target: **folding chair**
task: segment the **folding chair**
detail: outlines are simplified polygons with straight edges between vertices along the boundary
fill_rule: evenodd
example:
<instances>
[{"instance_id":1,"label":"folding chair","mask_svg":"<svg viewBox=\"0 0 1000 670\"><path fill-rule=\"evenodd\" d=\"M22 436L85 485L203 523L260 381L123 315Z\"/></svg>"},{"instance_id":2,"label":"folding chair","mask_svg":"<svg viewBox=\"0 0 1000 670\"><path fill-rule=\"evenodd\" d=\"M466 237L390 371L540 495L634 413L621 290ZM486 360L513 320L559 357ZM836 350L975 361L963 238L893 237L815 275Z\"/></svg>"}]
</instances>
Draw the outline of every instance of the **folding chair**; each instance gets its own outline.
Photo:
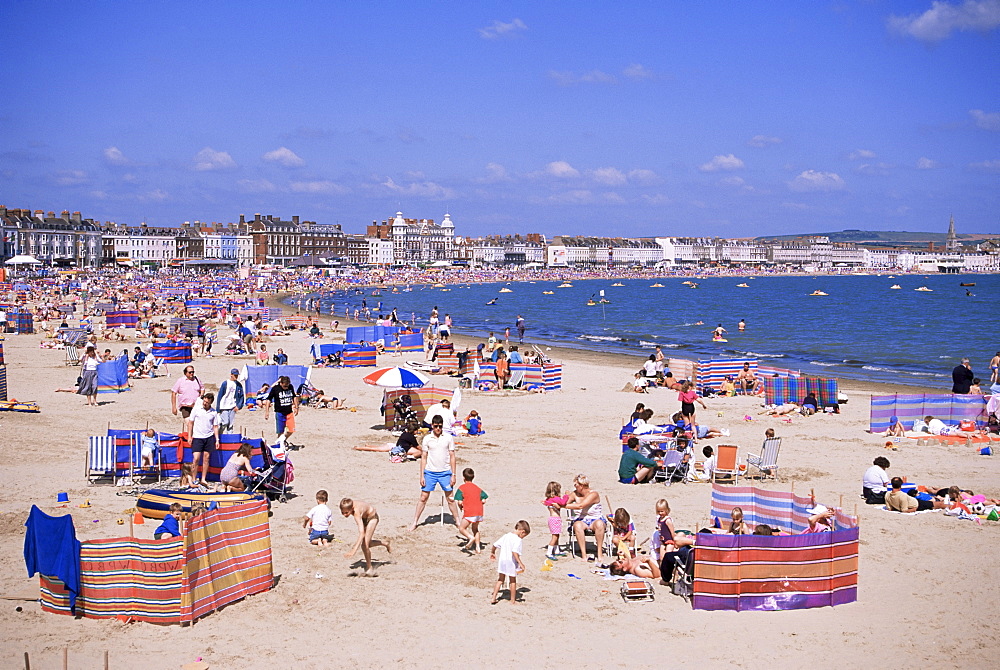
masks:
<instances>
[{"instance_id":1,"label":"folding chair","mask_svg":"<svg viewBox=\"0 0 1000 670\"><path fill-rule=\"evenodd\" d=\"M780 437L764 439L760 455L756 455L748 454L746 458L747 467L746 476L749 476L749 471L750 467L756 468L760 474L761 479L769 475L779 482L777 475L778 467L778 458L781 441Z\"/></svg>"},{"instance_id":2,"label":"folding chair","mask_svg":"<svg viewBox=\"0 0 1000 670\"><path fill-rule=\"evenodd\" d=\"M567 515L566 522L563 526L567 532L567 540L569 547L569 552L573 557L577 557L578 546L573 526L577 518L578 510L572 510L564 509ZM605 531L603 542L603 551L606 556L611 555L611 535L612 537L611 523L606 513L604 517ZM585 526L584 537L586 543L586 536L590 535L595 537L595 547L596 545L596 534L592 526L589 527Z\"/></svg>"},{"instance_id":3,"label":"folding chair","mask_svg":"<svg viewBox=\"0 0 1000 670\"><path fill-rule=\"evenodd\" d=\"M738 447L735 445L718 445L716 448L716 456L717 460L715 469L712 476L712 482L714 483L718 481L720 477L731 478L733 484L737 484L739 475L738 456Z\"/></svg>"},{"instance_id":4,"label":"folding chair","mask_svg":"<svg viewBox=\"0 0 1000 670\"><path fill-rule=\"evenodd\" d=\"M133 483L138 482L141 478L154 477L158 483L162 478L160 463L161 450L159 442L159 433L156 434L156 446L153 453L153 464L148 468L142 468L141 443L142 433L138 432L132 435L132 442L130 448L130 470L129 475Z\"/></svg>"},{"instance_id":5,"label":"folding chair","mask_svg":"<svg viewBox=\"0 0 1000 670\"><path fill-rule=\"evenodd\" d=\"M94 484L99 478L110 478L111 482L114 482L116 459L115 438L106 436L89 436L85 473L89 484Z\"/></svg>"},{"instance_id":6,"label":"folding chair","mask_svg":"<svg viewBox=\"0 0 1000 670\"><path fill-rule=\"evenodd\" d=\"M163 376L170 377L169 369L165 361L164 357L153 357L153 363L152 374L155 376L158 372L162 370Z\"/></svg>"},{"instance_id":7,"label":"folding chair","mask_svg":"<svg viewBox=\"0 0 1000 670\"><path fill-rule=\"evenodd\" d=\"M79 351L75 345L70 344L66 344L64 348L66 355L66 359L65 363L67 366L72 365L79 365L80 361Z\"/></svg>"},{"instance_id":8,"label":"folding chair","mask_svg":"<svg viewBox=\"0 0 1000 670\"><path fill-rule=\"evenodd\" d=\"M522 383L524 378L525 372L524 370L516 370L513 371L509 380L508 379L507 387L512 389L516 389L520 387Z\"/></svg>"}]
</instances>

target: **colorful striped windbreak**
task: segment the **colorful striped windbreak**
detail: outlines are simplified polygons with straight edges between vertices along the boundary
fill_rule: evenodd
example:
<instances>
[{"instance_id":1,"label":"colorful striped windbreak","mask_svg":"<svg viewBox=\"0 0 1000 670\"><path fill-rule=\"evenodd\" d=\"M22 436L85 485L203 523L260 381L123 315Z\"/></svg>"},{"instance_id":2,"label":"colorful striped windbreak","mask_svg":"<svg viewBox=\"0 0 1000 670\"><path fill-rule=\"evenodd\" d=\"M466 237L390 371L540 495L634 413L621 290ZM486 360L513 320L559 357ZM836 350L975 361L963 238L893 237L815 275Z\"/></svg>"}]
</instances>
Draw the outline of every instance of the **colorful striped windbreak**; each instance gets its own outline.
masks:
<instances>
[{"instance_id":1,"label":"colorful striped windbreak","mask_svg":"<svg viewBox=\"0 0 1000 670\"><path fill-rule=\"evenodd\" d=\"M855 601L857 597L857 578L859 530L856 518L836 509L832 531L807 533L810 499L787 492L769 491L755 488L714 485L712 500L712 514L726 527L733 507L741 507L748 526L766 524L792 534L775 536L739 535L699 533L695 544L694 591L692 602L694 609L717 610L786 610L838 605Z\"/></svg>"},{"instance_id":2,"label":"colorful striped windbreak","mask_svg":"<svg viewBox=\"0 0 1000 670\"><path fill-rule=\"evenodd\" d=\"M982 395L956 394L892 394L892 395L871 396L870 432L883 432L889 428L891 419L894 415L901 421L905 429L909 430L915 420L930 415L950 425L956 425L963 420L971 420L981 424L986 423L986 398Z\"/></svg>"},{"instance_id":3,"label":"colorful striped windbreak","mask_svg":"<svg viewBox=\"0 0 1000 670\"><path fill-rule=\"evenodd\" d=\"M260 501L210 511L188 522L185 535L181 538L149 540L128 537L84 542L81 548L81 590L76 602L76 614L89 618L106 618L120 616L153 623L189 623L241 598L270 589L273 582L270 540L266 502ZM68 594L62 582L55 578L40 576L40 599L43 610L70 615Z\"/></svg>"}]
</instances>

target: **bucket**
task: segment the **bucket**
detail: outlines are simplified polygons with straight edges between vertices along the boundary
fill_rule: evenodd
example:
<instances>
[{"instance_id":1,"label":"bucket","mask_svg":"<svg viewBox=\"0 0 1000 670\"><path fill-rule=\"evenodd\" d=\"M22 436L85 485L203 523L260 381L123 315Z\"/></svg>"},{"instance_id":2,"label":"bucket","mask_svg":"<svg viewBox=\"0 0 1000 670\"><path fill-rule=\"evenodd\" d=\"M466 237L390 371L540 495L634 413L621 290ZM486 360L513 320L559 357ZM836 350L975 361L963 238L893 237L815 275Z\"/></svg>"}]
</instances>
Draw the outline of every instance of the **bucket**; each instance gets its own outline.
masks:
<instances>
[{"instance_id":1,"label":"bucket","mask_svg":"<svg viewBox=\"0 0 1000 670\"><path fill-rule=\"evenodd\" d=\"M69 497L67 492L61 492L57 494L57 503L69 503Z\"/></svg>"}]
</instances>

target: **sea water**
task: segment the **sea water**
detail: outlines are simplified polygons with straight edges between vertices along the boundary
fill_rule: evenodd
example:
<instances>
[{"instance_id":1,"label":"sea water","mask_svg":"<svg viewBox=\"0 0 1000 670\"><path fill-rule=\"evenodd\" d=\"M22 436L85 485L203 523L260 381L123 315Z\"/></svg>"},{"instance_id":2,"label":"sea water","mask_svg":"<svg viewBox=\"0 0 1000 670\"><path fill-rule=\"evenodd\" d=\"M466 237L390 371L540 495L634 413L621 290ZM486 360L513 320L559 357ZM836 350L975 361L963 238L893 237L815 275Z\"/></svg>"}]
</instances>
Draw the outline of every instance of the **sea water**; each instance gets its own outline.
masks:
<instances>
[{"instance_id":1,"label":"sea water","mask_svg":"<svg viewBox=\"0 0 1000 670\"><path fill-rule=\"evenodd\" d=\"M364 298L374 317L379 300L386 315L396 308L400 319L426 326L431 309L437 306L442 322L446 313L453 317L455 333L486 337L491 330L501 339L507 326L516 342L515 321L520 314L527 324L526 342L636 355L636 369L658 343L666 356L692 359L750 357L770 365L843 378L950 388L950 371L965 355L971 359L974 373L985 381L989 379L988 361L1000 348L996 324L996 301L1000 293L1000 275L885 275L668 278L635 280L592 280L572 280L572 288L558 288L562 281L548 281L451 285L444 289L413 285L413 291L395 293L383 288L380 296L372 296L373 289L323 294L323 312L342 316L347 306L352 314ZM725 342L713 342L711 332L719 323L727 330ZM587 305L588 300L600 301L602 290L609 304ZM746 321L746 331L738 332L739 320ZM976 287L960 287L961 282L976 282ZM810 296L817 289L829 295ZM915 291L924 285L932 291ZM693 289L685 281L697 282Z\"/></svg>"}]
</instances>

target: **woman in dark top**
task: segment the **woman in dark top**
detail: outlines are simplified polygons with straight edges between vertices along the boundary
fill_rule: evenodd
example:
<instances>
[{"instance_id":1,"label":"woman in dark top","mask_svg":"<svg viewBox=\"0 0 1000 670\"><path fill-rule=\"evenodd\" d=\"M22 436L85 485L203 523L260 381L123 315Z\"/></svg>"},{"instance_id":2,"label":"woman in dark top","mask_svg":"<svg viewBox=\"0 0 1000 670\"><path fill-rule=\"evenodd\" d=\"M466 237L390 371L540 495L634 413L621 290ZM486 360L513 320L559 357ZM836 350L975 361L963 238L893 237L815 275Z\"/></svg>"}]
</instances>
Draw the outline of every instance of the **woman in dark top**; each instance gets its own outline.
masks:
<instances>
[{"instance_id":1,"label":"woman in dark top","mask_svg":"<svg viewBox=\"0 0 1000 670\"><path fill-rule=\"evenodd\" d=\"M401 458L406 457L415 459L420 458L422 451L418 441L416 437L416 433L419 429L419 424L415 422L410 422L399 437L394 445L390 444L372 445L361 445L353 447L354 450L376 452L389 452L392 456Z\"/></svg>"}]
</instances>

